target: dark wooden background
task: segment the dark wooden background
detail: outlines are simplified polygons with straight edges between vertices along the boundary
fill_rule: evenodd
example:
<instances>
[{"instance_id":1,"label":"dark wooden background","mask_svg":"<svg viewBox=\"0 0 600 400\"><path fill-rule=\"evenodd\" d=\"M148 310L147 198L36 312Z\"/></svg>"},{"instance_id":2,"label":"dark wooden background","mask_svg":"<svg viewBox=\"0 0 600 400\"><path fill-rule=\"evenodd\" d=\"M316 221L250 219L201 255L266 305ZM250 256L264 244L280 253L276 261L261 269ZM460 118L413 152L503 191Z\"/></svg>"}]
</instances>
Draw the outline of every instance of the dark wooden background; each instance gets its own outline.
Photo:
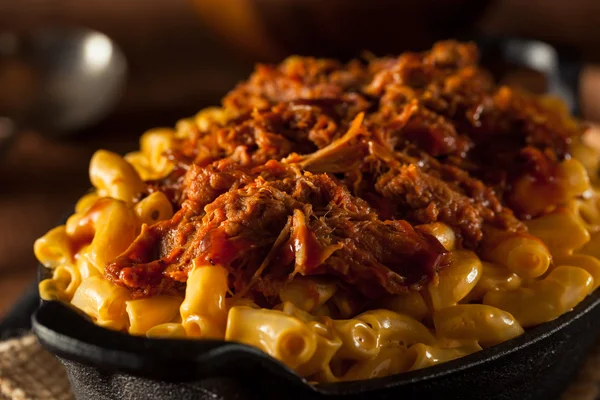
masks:
<instances>
[{"instance_id":1,"label":"dark wooden background","mask_svg":"<svg viewBox=\"0 0 600 400\"><path fill-rule=\"evenodd\" d=\"M71 209L75 199L89 187L87 168L89 159L94 150L101 147L123 152L136 148L138 136L146 129L161 125L173 125L178 118L190 115L204 106L216 103L223 94L251 70L253 58L234 52L204 26L189 0L0 0L0 30L25 31L51 25L87 26L104 32L117 41L127 55L130 66L128 86L123 99L115 113L98 126L61 141L45 138L44 132L22 131L13 148L0 162L0 318L34 277L36 264L32 252L32 242L55 224ZM488 33L504 33L535 36L545 39L562 41L577 48L591 60L600 58L600 2L593 0L531 0L494 0L479 22L480 29ZM587 90L598 97L600 90ZM596 73L600 77L598 70L591 69L591 74Z\"/></svg>"}]
</instances>

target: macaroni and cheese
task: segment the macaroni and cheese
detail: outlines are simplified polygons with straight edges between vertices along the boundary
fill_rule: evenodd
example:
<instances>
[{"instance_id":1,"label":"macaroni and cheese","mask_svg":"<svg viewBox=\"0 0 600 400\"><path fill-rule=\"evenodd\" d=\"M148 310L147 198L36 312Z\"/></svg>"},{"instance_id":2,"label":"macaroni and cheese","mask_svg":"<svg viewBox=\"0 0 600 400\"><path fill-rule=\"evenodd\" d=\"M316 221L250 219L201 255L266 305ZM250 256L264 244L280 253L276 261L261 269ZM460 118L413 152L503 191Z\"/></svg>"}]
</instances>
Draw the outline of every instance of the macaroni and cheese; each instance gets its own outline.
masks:
<instances>
[{"instance_id":1,"label":"macaroni and cheese","mask_svg":"<svg viewBox=\"0 0 600 400\"><path fill-rule=\"evenodd\" d=\"M153 129L142 135L139 151L122 156L101 149L92 156L89 172L93 190L80 199L68 221L35 241L35 255L53 274L39 284L42 299L69 302L102 327L153 338L218 339L241 342L259 348L313 382L336 382L384 376L423 368L467 355L520 336L527 328L550 321L569 311L600 285L600 220L598 155L580 140L584 130L556 100L493 84L489 75L477 66L477 49L471 44L440 42L427 52L341 64L332 60L291 57L278 66L262 65L224 98L221 107L207 109L169 129Z\"/></svg>"}]
</instances>

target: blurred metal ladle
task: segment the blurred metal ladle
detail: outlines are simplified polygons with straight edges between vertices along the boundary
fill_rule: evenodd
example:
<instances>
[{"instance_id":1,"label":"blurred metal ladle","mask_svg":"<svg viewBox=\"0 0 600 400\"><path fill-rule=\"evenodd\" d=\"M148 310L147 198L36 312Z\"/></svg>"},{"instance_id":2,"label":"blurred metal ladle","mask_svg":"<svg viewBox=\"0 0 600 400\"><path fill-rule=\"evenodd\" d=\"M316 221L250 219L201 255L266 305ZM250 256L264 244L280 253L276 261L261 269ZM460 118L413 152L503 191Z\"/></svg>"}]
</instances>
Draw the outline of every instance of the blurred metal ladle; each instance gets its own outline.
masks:
<instances>
[{"instance_id":1,"label":"blurred metal ladle","mask_svg":"<svg viewBox=\"0 0 600 400\"><path fill-rule=\"evenodd\" d=\"M112 40L102 33L82 28L49 28L22 35L0 32L0 152L6 148L8 143L15 135L15 125L21 128L34 128L45 134L57 136L68 134L96 123L114 109L123 90L126 78L127 64L124 54Z\"/></svg>"}]
</instances>

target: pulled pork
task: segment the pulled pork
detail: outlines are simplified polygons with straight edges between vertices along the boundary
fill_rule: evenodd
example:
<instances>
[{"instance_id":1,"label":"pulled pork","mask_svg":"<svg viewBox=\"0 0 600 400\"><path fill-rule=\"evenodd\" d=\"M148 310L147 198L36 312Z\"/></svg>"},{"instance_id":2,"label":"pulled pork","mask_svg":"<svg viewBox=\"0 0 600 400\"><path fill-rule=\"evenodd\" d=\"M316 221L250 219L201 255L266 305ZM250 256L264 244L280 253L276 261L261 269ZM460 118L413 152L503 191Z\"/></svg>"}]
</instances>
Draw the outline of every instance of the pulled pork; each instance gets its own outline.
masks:
<instances>
[{"instance_id":1,"label":"pulled pork","mask_svg":"<svg viewBox=\"0 0 600 400\"><path fill-rule=\"evenodd\" d=\"M105 268L107 278L131 290L135 297L182 291L193 261L223 265L230 273L230 291L236 294L248 294L264 305L275 305L280 289L297 274L334 276L344 289L368 298L420 288L448 264L448 253L435 237L413 226L440 221L454 228L459 247L477 250L482 243L484 226L526 235L521 219L535 216L525 204L511 204L514 181L533 173L538 180L555 181L554 167L568 155L568 143L583 132L581 128L543 100L505 87L496 87L488 74L477 67L477 51L474 45L440 41L429 51L344 65L332 60L291 57L278 66L259 66L249 80L237 86L222 100L228 119L197 127L195 133L177 141L169 156L178 164L171 174L160 181L148 182L148 192L164 191L179 211L170 219L145 228L129 249ZM558 201L550 196L545 205L549 210Z\"/></svg>"}]
</instances>

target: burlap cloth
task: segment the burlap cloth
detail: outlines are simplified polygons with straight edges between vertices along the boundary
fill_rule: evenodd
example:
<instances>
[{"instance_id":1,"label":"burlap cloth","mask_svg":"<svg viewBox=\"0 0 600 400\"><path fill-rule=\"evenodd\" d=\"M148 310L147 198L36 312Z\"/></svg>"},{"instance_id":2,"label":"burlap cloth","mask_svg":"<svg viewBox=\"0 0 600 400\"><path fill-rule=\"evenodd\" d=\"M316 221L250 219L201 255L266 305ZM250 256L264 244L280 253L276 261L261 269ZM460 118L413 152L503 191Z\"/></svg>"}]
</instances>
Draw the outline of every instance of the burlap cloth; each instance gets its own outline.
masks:
<instances>
[{"instance_id":1,"label":"burlap cloth","mask_svg":"<svg viewBox=\"0 0 600 400\"><path fill-rule=\"evenodd\" d=\"M70 386L65 372L62 366L54 356L44 350L31 333L20 338L0 342L0 400L39 400L43 399L70 400L74 398L70 391Z\"/></svg>"},{"instance_id":2,"label":"burlap cloth","mask_svg":"<svg viewBox=\"0 0 600 400\"><path fill-rule=\"evenodd\" d=\"M43 349L33 335L29 334L17 339L13 339L0 343L0 400L70 400L74 398L70 391L70 386L65 372L61 364L50 354ZM600 396L600 341L595 347L587 361L571 385L563 395L562 400L597 400Z\"/></svg>"}]
</instances>

